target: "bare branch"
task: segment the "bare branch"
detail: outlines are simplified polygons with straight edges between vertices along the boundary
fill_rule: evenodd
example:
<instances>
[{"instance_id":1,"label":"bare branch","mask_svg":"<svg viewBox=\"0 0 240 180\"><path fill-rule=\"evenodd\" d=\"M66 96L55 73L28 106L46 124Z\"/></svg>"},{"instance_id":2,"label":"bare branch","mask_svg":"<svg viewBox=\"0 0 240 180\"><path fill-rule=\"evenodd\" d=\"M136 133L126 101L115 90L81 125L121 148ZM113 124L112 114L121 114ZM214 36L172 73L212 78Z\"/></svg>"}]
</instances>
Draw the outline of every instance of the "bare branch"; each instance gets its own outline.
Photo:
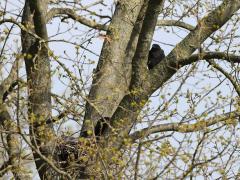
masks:
<instances>
[{"instance_id":1,"label":"bare branch","mask_svg":"<svg viewBox=\"0 0 240 180\"><path fill-rule=\"evenodd\" d=\"M14 167L11 165L7 165L7 166L5 165L9 163L6 162L0 169L0 177L1 177L6 173Z\"/></svg>"},{"instance_id":2,"label":"bare branch","mask_svg":"<svg viewBox=\"0 0 240 180\"><path fill-rule=\"evenodd\" d=\"M194 54L189 57L189 58L182 60L180 66L190 64L199 60L204 59L208 61L213 67L217 69L222 73L230 80L239 96L240 96L240 88L239 86L231 75L230 75L216 63L211 59L222 59L232 63L240 63L240 56L233 54L221 52L204 52L200 54Z\"/></svg>"},{"instance_id":3,"label":"bare branch","mask_svg":"<svg viewBox=\"0 0 240 180\"><path fill-rule=\"evenodd\" d=\"M16 83L15 83L17 79L17 70L21 64L23 62L18 58L17 57L13 64L10 72L8 76L2 83L0 86L0 92L1 96L5 95L3 94L7 92L12 85L16 86ZM2 99L4 99L3 97Z\"/></svg>"},{"instance_id":4,"label":"bare branch","mask_svg":"<svg viewBox=\"0 0 240 180\"><path fill-rule=\"evenodd\" d=\"M87 9L92 7L96 5L104 2L103 0L98 0L94 2L90 2L92 3L85 5L87 6L83 6L84 9ZM80 5L82 6L81 3Z\"/></svg>"},{"instance_id":5,"label":"bare branch","mask_svg":"<svg viewBox=\"0 0 240 180\"><path fill-rule=\"evenodd\" d=\"M195 29L195 27L191 25L181 21L175 20L158 20L157 25L158 26L175 26L183 28L187 30L191 31Z\"/></svg>"},{"instance_id":6,"label":"bare branch","mask_svg":"<svg viewBox=\"0 0 240 180\"><path fill-rule=\"evenodd\" d=\"M189 124L175 123L162 124L150 127L137 131L130 135L131 139L134 141L141 138L144 138L150 135L155 133L172 131L185 133L201 131L201 130L205 130L206 128L221 122L225 123L231 123L230 120L233 120L240 117L240 112L236 111L234 111L232 112L220 115L215 116L206 120L202 120L193 124Z\"/></svg>"},{"instance_id":7,"label":"bare branch","mask_svg":"<svg viewBox=\"0 0 240 180\"><path fill-rule=\"evenodd\" d=\"M47 14L47 22L51 20L54 17L58 15L68 15L68 17L78 22L91 28L98 29L98 30L102 30L106 31L108 28L108 26L103 24L99 24L92 20L90 20L84 17L77 14L76 13L73 9L65 8L51 8Z\"/></svg>"},{"instance_id":8,"label":"bare branch","mask_svg":"<svg viewBox=\"0 0 240 180\"><path fill-rule=\"evenodd\" d=\"M23 31L28 33L37 39L41 39L41 41L45 41L43 39L34 33L29 30L22 24L13 19L2 19L4 20L0 20L0 25L4 23L11 23L16 25Z\"/></svg>"},{"instance_id":9,"label":"bare branch","mask_svg":"<svg viewBox=\"0 0 240 180\"><path fill-rule=\"evenodd\" d=\"M194 54L192 55L188 58L181 60L180 66L181 65L185 65L190 64L199 60L203 60L206 59L204 60L217 59L221 59L226 60L232 63L240 63L240 56L233 54L221 52L204 52L200 54Z\"/></svg>"},{"instance_id":10,"label":"bare branch","mask_svg":"<svg viewBox=\"0 0 240 180\"><path fill-rule=\"evenodd\" d=\"M214 156L209 159L207 159L204 161L199 162L191 164L187 170L185 170L182 176L183 177L179 177L176 179L180 179L183 180L187 178L185 177L187 177L189 173L191 173L194 169L195 168L202 165L206 164L218 158L219 156L220 158L222 154L226 151L228 146L230 145L231 141L229 141L227 145L227 146L224 147L218 154Z\"/></svg>"},{"instance_id":11,"label":"bare branch","mask_svg":"<svg viewBox=\"0 0 240 180\"><path fill-rule=\"evenodd\" d=\"M208 61L212 66L218 70L223 74L230 80L238 95L240 98L240 87L237 83L235 79L220 66L212 60L208 60Z\"/></svg>"}]
</instances>

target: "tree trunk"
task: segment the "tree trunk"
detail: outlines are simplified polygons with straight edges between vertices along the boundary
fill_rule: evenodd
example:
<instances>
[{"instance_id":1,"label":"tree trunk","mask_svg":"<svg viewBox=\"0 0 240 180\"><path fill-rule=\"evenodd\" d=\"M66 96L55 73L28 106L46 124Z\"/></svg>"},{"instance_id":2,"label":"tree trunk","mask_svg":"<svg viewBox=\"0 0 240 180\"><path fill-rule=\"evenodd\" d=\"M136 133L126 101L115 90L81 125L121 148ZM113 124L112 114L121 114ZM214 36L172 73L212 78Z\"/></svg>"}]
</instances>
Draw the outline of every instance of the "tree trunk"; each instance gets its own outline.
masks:
<instances>
[{"instance_id":1,"label":"tree trunk","mask_svg":"<svg viewBox=\"0 0 240 180\"><path fill-rule=\"evenodd\" d=\"M47 2L44 0L37 0L39 1L31 0L26 0L23 14L22 23L27 27L30 32L34 33L38 36L37 38L33 36L25 31L22 31L22 52L24 56L25 63L27 75L27 84L29 101L28 108L28 118L30 127L31 142L36 148L40 148L42 154L48 157L50 157L52 149L51 144L51 139L54 133L51 125L47 125L42 123L51 118L51 88L50 65L50 61L48 55L48 44L45 42L48 38L46 26L46 22ZM33 152L35 160L36 166L38 170L40 178L42 179L46 178L46 174L48 167L46 163L39 156L37 152ZM40 126L37 124L43 124Z\"/></svg>"}]
</instances>

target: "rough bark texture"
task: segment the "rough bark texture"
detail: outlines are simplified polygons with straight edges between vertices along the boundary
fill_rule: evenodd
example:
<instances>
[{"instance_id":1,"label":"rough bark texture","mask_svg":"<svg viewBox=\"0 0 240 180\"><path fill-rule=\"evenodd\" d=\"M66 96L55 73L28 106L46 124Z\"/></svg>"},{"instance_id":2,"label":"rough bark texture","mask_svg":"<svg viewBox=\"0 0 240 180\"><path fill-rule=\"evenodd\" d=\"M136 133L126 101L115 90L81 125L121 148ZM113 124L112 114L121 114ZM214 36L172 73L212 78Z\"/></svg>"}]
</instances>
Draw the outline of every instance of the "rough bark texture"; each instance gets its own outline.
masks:
<instances>
[{"instance_id":1,"label":"rough bark texture","mask_svg":"<svg viewBox=\"0 0 240 180\"><path fill-rule=\"evenodd\" d=\"M87 104L85 119L82 130L82 132L92 129L93 125L95 125L98 119L102 117L111 117L118 105L122 98L128 91L129 79L127 71L129 71L131 64L126 60L125 55L133 29L139 13L141 9L143 4L143 0L134 0L130 1L120 1L118 3L110 25L108 29L107 38L104 43L98 65L94 77L90 93L89 94L89 101Z\"/></svg>"},{"instance_id":2,"label":"rough bark texture","mask_svg":"<svg viewBox=\"0 0 240 180\"><path fill-rule=\"evenodd\" d=\"M22 31L22 51L25 56L25 63L27 75L27 82L29 101L29 111L28 115L30 127L31 140L34 146L39 147L44 146L44 150L41 151L44 155L49 156L51 152L51 147L46 148L46 145L51 142L49 138L53 135L53 130L45 125L35 127L36 122L45 121L51 117L51 86L50 67L50 63L48 55L48 46L46 42L45 42L48 38L46 26L46 21L47 3L45 0L35 1L36 0L30 1L26 0L23 15L22 22L29 30L37 35L39 39L36 38L24 31ZM34 158L37 160L35 161L40 177L40 178L44 178L47 170L47 165L39 156L35 151L34 154Z\"/></svg>"}]
</instances>

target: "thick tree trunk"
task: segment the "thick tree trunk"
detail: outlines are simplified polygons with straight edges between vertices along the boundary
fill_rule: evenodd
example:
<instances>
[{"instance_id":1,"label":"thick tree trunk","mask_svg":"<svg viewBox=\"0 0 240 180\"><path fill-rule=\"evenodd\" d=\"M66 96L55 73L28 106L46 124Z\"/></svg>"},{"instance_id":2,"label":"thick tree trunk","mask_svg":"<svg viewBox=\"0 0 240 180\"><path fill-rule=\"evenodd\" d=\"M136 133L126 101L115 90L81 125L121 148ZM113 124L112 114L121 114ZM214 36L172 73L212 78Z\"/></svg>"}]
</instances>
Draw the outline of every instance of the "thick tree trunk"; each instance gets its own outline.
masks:
<instances>
[{"instance_id":1,"label":"thick tree trunk","mask_svg":"<svg viewBox=\"0 0 240 180\"><path fill-rule=\"evenodd\" d=\"M47 127L47 125L37 126L38 122L43 122L51 117L51 86L50 67L50 63L48 55L48 46L46 42L45 42L48 38L45 19L47 10L47 2L44 0L37 0L39 1L31 0L26 0L23 15L22 22L28 29L30 31L36 34L40 38L36 38L24 31L22 31L22 53L26 56L24 56L27 75L27 82L29 101L28 105L29 109L28 116L30 125L30 129L31 141L34 146L39 148L44 155L49 156L51 152L50 140L53 134L53 131L51 127ZM45 178L45 172L47 171L47 167L46 163L42 160L36 152L32 152L34 153L35 162L41 179ZM44 147L44 149L40 148Z\"/></svg>"},{"instance_id":2,"label":"thick tree trunk","mask_svg":"<svg viewBox=\"0 0 240 180\"><path fill-rule=\"evenodd\" d=\"M125 0L123 1L119 1L118 3L110 25L108 29L107 38L104 43L99 61L96 72L95 72L91 90L89 94L89 99L86 107L86 111L85 120L83 125L82 132L85 132L92 129L96 122L103 117L111 117L123 97L128 91L129 84L130 80L131 62L131 58L126 59L126 52L130 50L126 48L130 46L129 40L133 31L134 25L144 2L143 0L131 0L129 1ZM131 52L129 55L132 56Z\"/></svg>"}]
</instances>

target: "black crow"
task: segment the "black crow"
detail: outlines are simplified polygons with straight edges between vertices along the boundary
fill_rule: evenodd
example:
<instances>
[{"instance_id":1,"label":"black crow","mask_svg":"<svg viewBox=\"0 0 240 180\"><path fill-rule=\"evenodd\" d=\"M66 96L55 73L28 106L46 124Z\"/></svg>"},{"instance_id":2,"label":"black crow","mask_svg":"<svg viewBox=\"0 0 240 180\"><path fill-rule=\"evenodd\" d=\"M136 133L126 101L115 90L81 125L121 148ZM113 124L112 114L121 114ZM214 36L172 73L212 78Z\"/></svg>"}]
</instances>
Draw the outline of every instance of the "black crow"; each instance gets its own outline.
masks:
<instances>
[{"instance_id":1,"label":"black crow","mask_svg":"<svg viewBox=\"0 0 240 180\"><path fill-rule=\"evenodd\" d=\"M150 70L154 68L159 62L165 58L165 56L164 52L158 44L153 44L151 50L149 52L148 61L147 66L148 64L148 69Z\"/></svg>"}]
</instances>

